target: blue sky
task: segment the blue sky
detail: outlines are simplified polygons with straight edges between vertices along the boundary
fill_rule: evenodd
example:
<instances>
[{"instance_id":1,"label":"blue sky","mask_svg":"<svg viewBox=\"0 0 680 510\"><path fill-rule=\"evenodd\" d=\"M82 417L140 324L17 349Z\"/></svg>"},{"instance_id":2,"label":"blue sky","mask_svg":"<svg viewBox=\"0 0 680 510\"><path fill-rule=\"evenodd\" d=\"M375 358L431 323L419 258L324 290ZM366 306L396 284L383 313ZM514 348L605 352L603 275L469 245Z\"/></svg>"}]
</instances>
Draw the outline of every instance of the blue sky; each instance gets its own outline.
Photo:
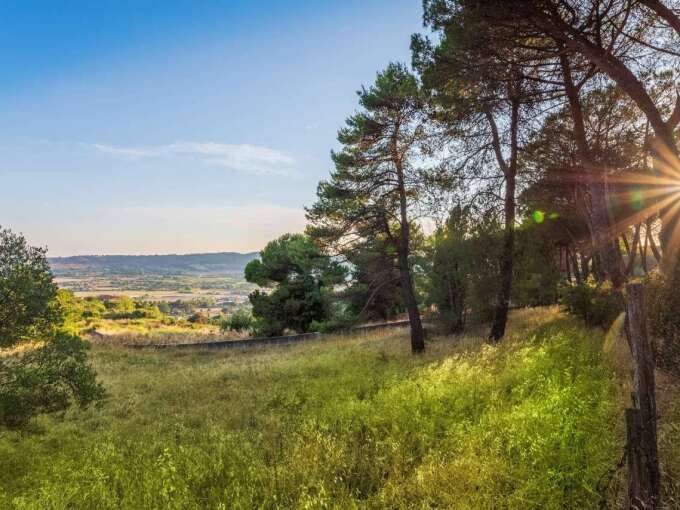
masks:
<instances>
[{"instance_id":1,"label":"blue sky","mask_svg":"<svg viewBox=\"0 0 680 510\"><path fill-rule=\"evenodd\" d=\"M150 0L47 1L6 0L1 3L0 60L0 178L4 184L0 204L0 225L23 232L33 244L48 246L50 255L122 253L175 253L259 250L267 241L287 231L300 231L304 226L303 206L313 203L317 182L331 170L329 152L335 145L335 132L356 106L355 90L373 80L376 72L390 61L409 61L409 34L421 30L421 2L417 0L272 1Z\"/></svg>"}]
</instances>

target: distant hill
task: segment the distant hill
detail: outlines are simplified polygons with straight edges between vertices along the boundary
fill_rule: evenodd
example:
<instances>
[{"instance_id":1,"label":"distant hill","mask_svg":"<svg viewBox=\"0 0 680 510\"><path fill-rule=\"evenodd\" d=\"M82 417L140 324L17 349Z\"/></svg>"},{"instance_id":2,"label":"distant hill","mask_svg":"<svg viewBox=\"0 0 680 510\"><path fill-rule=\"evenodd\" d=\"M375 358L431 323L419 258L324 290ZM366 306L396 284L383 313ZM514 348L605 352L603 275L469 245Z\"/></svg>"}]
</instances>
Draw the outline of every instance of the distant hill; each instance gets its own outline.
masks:
<instances>
[{"instance_id":1,"label":"distant hill","mask_svg":"<svg viewBox=\"0 0 680 510\"><path fill-rule=\"evenodd\" d=\"M56 276L104 274L212 274L229 274L238 273L242 274L247 263L258 256L257 252L247 253L224 252L218 253L176 255L115 255L56 257L48 259L53 271Z\"/></svg>"}]
</instances>

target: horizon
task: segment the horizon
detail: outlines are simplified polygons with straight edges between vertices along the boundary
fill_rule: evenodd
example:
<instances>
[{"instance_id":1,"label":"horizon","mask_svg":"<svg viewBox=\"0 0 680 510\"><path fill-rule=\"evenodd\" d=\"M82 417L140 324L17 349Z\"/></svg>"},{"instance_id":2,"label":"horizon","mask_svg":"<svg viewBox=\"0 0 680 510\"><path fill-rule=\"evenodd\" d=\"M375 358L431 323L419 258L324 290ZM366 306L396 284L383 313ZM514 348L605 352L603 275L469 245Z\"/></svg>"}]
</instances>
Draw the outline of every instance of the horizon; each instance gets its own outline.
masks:
<instances>
[{"instance_id":1,"label":"horizon","mask_svg":"<svg viewBox=\"0 0 680 510\"><path fill-rule=\"evenodd\" d=\"M53 256L48 253L47 257L50 259L86 258L93 257L160 257L183 256L223 255L246 255L259 254L261 250L254 250L246 252L229 251L207 252L173 253L151 253L147 254L123 253L91 254L80 254L61 256Z\"/></svg>"},{"instance_id":2,"label":"horizon","mask_svg":"<svg viewBox=\"0 0 680 510\"><path fill-rule=\"evenodd\" d=\"M0 7L6 26L0 40L14 51L1 55L0 113L5 121L0 127L1 173L7 191L0 206L1 226L23 233L31 244L48 248L50 257L123 253L132 255L260 251L268 241L287 232L302 232L305 222L303 207L314 202L317 183L333 169L329 153L336 146L336 131L357 107L355 91L374 80L376 73L391 61L410 62L409 35L422 30L421 5L413 0L334 3L298 0L284 4L268 0L239 4L199 3L176 0L159 9L152 4L75 1L66 6L36 0Z\"/></svg>"}]
</instances>

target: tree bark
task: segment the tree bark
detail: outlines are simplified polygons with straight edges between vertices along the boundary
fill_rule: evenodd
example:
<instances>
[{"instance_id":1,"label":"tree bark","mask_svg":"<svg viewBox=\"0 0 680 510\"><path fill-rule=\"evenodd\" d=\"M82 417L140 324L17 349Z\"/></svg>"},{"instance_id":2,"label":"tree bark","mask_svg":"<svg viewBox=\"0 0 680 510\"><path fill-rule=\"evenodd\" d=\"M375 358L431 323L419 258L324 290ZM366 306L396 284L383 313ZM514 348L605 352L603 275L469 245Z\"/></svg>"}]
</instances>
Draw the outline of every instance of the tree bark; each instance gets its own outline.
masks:
<instances>
[{"instance_id":1,"label":"tree bark","mask_svg":"<svg viewBox=\"0 0 680 510\"><path fill-rule=\"evenodd\" d=\"M583 280L581 270L578 265L578 258L575 250L569 250L568 252L571 259L572 266L575 279L578 285L582 284Z\"/></svg>"},{"instance_id":2,"label":"tree bark","mask_svg":"<svg viewBox=\"0 0 680 510\"><path fill-rule=\"evenodd\" d=\"M644 286L640 283L633 283L626 286L628 298L625 330L633 360L633 401L634 411L626 413L629 442L629 487L630 509L657 509L659 504L660 480L657 446L657 414L655 394L655 353L647 331L644 294Z\"/></svg>"},{"instance_id":3,"label":"tree bark","mask_svg":"<svg viewBox=\"0 0 680 510\"><path fill-rule=\"evenodd\" d=\"M423 328L419 310L415 296L406 250L399 248L399 258L402 293L409 318L411 335L411 348L413 353L421 353L425 349Z\"/></svg>"},{"instance_id":4,"label":"tree bark","mask_svg":"<svg viewBox=\"0 0 680 510\"><path fill-rule=\"evenodd\" d=\"M567 279L570 284L572 281L572 266L573 266L569 248L567 245L565 252L565 263L567 275Z\"/></svg>"},{"instance_id":5,"label":"tree bark","mask_svg":"<svg viewBox=\"0 0 680 510\"><path fill-rule=\"evenodd\" d=\"M655 258L658 264L660 264L662 260L662 256L657 246L653 236L653 232L651 232L651 221L647 221L648 238L650 243L650 247Z\"/></svg>"},{"instance_id":6,"label":"tree bark","mask_svg":"<svg viewBox=\"0 0 680 510\"><path fill-rule=\"evenodd\" d=\"M641 225L639 222L634 229L634 234L633 238L632 247L629 252L629 259L627 263L626 270L626 274L630 276L633 272L636 259L640 242Z\"/></svg>"},{"instance_id":7,"label":"tree bark","mask_svg":"<svg viewBox=\"0 0 680 510\"><path fill-rule=\"evenodd\" d=\"M395 149L394 154L394 163L397 171L399 196L400 200L400 236L398 246L398 253L402 292L410 323L411 341L411 348L413 353L419 353L423 352L425 348L423 327L413 285L409 261L410 247L410 227L409 223L407 201L404 178L402 163Z\"/></svg>"},{"instance_id":8,"label":"tree bark","mask_svg":"<svg viewBox=\"0 0 680 510\"><path fill-rule=\"evenodd\" d=\"M621 236L624 246L625 251L627 256L630 256L631 250L630 245L628 241L627 235L624 231Z\"/></svg>"},{"instance_id":9,"label":"tree bark","mask_svg":"<svg viewBox=\"0 0 680 510\"><path fill-rule=\"evenodd\" d=\"M645 274L648 274L647 255L649 240L649 230L646 226L645 231L645 238L644 243L641 242L639 246L640 256L642 268Z\"/></svg>"},{"instance_id":10,"label":"tree bark","mask_svg":"<svg viewBox=\"0 0 680 510\"><path fill-rule=\"evenodd\" d=\"M496 309L490 335L491 340L497 342L505 335L513 277L514 257L514 234L515 212L515 176L513 172L506 179L505 214L505 227L503 245L500 268L500 287Z\"/></svg>"}]
</instances>

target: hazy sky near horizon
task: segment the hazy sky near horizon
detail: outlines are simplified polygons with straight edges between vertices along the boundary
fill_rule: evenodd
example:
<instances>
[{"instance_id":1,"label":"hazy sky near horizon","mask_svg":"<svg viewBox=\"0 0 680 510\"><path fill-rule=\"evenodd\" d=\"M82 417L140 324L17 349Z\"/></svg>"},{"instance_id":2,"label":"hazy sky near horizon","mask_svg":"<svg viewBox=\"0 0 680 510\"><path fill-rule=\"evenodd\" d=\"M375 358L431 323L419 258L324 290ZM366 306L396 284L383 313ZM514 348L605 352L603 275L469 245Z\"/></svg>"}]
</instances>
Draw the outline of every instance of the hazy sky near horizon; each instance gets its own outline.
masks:
<instances>
[{"instance_id":1,"label":"hazy sky near horizon","mask_svg":"<svg viewBox=\"0 0 680 510\"><path fill-rule=\"evenodd\" d=\"M3 29L0 33L0 174L3 183L0 204L0 225L24 233L32 244L48 246L50 255L172 253L257 250L280 233L304 229L303 206L313 203L317 182L329 174L336 131L356 107L356 89L373 81L376 72L391 61L410 62L409 35L422 29L420 0L254 0L250 1L142 0L55 1L8 0L0 4Z\"/></svg>"}]
</instances>

